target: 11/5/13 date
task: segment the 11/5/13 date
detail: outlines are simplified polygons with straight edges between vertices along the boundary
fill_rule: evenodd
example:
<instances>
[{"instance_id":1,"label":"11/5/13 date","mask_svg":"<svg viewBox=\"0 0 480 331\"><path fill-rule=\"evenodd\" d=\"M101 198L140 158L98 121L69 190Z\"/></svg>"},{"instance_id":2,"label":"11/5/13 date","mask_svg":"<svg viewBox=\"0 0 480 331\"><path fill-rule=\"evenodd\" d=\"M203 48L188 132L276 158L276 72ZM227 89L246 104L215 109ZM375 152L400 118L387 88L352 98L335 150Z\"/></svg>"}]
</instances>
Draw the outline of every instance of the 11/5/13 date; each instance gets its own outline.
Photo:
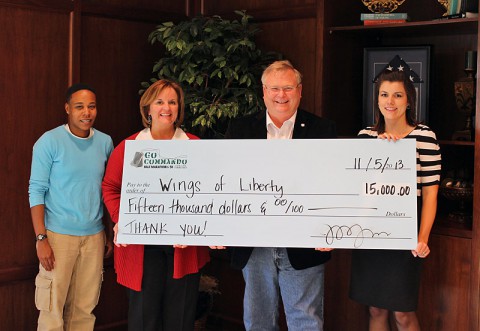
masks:
<instances>
[{"instance_id":1,"label":"11/5/13 date","mask_svg":"<svg viewBox=\"0 0 480 331\"><path fill-rule=\"evenodd\" d=\"M367 195L392 196L408 196L411 191L410 185L400 184L386 184L373 182L371 183L365 183L365 189L364 193Z\"/></svg>"},{"instance_id":2,"label":"11/5/13 date","mask_svg":"<svg viewBox=\"0 0 480 331\"><path fill-rule=\"evenodd\" d=\"M359 157L360 158L354 158L354 165L353 169L356 170L366 170L364 171L375 170L380 171L382 174L386 170L405 170L405 165L402 159L395 161L390 160L390 157L382 158L373 158L371 157L367 159L363 159Z\"/></svg>"}]
</instances>

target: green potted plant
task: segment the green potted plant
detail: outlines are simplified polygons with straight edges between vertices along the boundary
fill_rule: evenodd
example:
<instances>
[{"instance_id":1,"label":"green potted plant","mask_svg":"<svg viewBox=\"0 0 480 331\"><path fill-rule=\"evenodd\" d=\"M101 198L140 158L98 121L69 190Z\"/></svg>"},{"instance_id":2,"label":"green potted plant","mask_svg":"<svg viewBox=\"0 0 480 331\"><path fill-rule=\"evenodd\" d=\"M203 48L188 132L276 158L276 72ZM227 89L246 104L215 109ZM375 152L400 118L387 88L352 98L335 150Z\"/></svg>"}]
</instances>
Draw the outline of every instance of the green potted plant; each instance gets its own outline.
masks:
<instances>
[{"instance_id":1,"label":"green potted plant","mask_svg":"<svg viewBox=\"0 0 480 331\"><path fill-rule=\"evenodd\" d=\"M153 68L154 77L148 82L143 82L141 93L152 83L161 78L173 79L181 85L185 93L185 129L198 135L203 138L214 138L223 136L229 119L251 113L264 108L261 92L260 76L263 70L268 64L281 57L279 54L271 52L266 53L257 48L253 37L261 30L249 21L253 18L244 11L235 11L241 20L227 20L217 16L206 17L201 16L175 24L171 22L162 23L151 32L148 39L152 44L159 42L165 49L165 55L156 62Z\"/></svg>"}]
</instances>

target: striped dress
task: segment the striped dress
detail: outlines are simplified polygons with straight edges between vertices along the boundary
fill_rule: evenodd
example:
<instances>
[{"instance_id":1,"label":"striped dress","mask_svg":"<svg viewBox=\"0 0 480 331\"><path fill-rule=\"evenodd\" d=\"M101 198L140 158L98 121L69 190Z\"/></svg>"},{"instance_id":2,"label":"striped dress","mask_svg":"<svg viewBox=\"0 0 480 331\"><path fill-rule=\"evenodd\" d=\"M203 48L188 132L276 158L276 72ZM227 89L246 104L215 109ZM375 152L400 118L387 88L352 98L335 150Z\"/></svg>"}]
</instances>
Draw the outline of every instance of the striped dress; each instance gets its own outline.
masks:
<instances>
[{"instance_id":1,"label":"striped dress","mask_svg":"<svg viewBox=\"0 0 480 331\"><path fill-rule=\"evenodd\" d=\"M350 298L363 304L393 311L411 312L417 310L418 297L422 259L413 257L410 250L354 250L352 254L352 262L350 288ZM434 132L426 125L418 124L404 139L416 139L417 172L418 219L420 223L421 199L421 190L423 186L440 185L441 157L439 145ZM362 138L377 138L378 133L369 128L360 131L358 136Z\"/></svg>"}]
</instances>

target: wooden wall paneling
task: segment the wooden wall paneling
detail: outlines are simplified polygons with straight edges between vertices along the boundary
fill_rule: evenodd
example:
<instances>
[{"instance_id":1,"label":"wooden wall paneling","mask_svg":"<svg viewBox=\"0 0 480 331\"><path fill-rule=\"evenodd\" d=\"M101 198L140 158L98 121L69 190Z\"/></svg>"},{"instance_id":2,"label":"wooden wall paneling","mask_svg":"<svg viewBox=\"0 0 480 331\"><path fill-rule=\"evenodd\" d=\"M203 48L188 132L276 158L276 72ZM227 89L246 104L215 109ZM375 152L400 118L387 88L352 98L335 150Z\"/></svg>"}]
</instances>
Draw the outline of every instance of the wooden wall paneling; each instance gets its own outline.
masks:
<instances>
[{"instance_id":1,"label":"wooden wall paneling","mask_svg":"<svg viewBox=\"0 0 480 331\"><path fill-rule=\"evenodd\" d=\"M244 9L249 10L265 10L277 8L282 8L295 7L299 8L307 6L315 6L315 0L271 0L267 1L261 0L234 0L230 1L214 0L204 0L204 5L206 10L210 12L222 13L231 12L235 10L240 10Z\"/></svg>"},{"instance_id":2,"label":"wooden wall paneling","mask_svg":"<svg viewBox=\"0 0 480 331\"><path fill-rule=\"evenodd\" d=\"M38 314L38 312L34 304L34 297L35 287L32 279L25 282L14 282L0 285L0 322L1 320L0 330L9 331L27 331L36 330Z\"/></svg>"},{"instance_id":3,"label":"wooden wall paneling","mask_svg":"<svg viewBox=\"0 0 480 331\"><path fill-rule=\"evenodd\" d=\"M316 114L320 115L320 110L315 108L315 79L316 47L315 26L315 19L299 19L301 20L288 21L264 22L260 23L261 32L257 36L257 46L264 51L274 51L283 54L286 59L290 60L295 67L301 72L303 76L301 108ZM301 38L297 35L301 32Z\"/></svg>"},{"instance_id":4,"label":"wooden wall paneling","mask_svg":"<svg viewBox=\"0 0 480 331\"><path fill-rule=\"evenodd\" d=\"M178 14L185 14L186 5L186 1L168 1L146 0L128 0L128 7L132 8L141 9L150 9L153 11L161 11L173 13ZM112 8L125 6L127 2L123 0L81 0L86 5L99 5Z\"/></svg>"},{"instance_id":5,"label":"wooden wall paneling","mask_svg":"<svg viewBox=\"0 0 480 331\"><path fill-rule=\"evenodd\" d=\"M417 313L422 330L433 331L466 330L477 330L468 326L470 293L467 286L461 288L458 284L468 284L471 271L471 240L463 238L452 238L433 234L430 240L431 254L424 262L421 285L419 304ZM348 294L349 287L351 250L335 250L331 261L327 263L325 287L325 330L351 330L354 324L356 331L368 331L368 312L367 307L350 300Z\"/></svg>"},{"instance_id":6,"label":"wooden wall paneling","mask_svg":"<svg viewBox=\"0 0 480 331\"><path fill-rule=\"evenodd\" d=\"M177 21L186 18L188 13L187 6L188 0L184 1L166 1L144 0L127 1L117 0L76 0L82 2L82 11L84 14L121 19L132 21L160 23L165 20Z\"/></svg>"},{"instance_id":7,"label":"wooden wall paneling","mask_svg":"<svg viewBox=\"0 0 480 331\"><path fill-rule=\"evenodd\" d=\"M69 40L69 47L68 70L69 76L68 85L70 86L74 83L80 82L80 69L81 47L80 40L81 42L81 15L82 5L81 0L74 0L74 9L70 13Z\"/></svg>"},{"instance_id":8,"label":"wooden wall paneling","mask_svg":"<svg viewBox=\"0 0 480 331\"><path fill-rule=\"evenodd\" d=\"M415 1L406 1L398 8L397 12L402 12L411 13L411 20L414 21L429 20L433 17L441 17L445 11L444 7L437 1L433 1L435 3L432 7L432 1L430 0L417 0Z\"/></svg>"},{"instance_id":9,"label":"wooden wall paneling","mask_svg":"<svg viewBox=\"0 0 480 331\"><path fill-rule=\"evenodd\" d=\"M266 1L252 0L242 1L238 0L232 1L210 0L204 0L204 15L219 15L227 17L235 16L234 11L237 10L247 10L247 13L253 16L258 21L273 21L289 19L297 19L301 18L314 17L315 13L315 0L293 0L295 1L279 0Z\"/></svg>"},{"instance_id":10,"label":"wooden wall paneling","mask_svg":"<svg viewBox=\"0 0 480 331\"><path fill-rule=\"evenodd\" d=\"M477 41L477 67L476 96L476 115L474 119L474 125L475 131L474 138L476 142L474 149L474 174L475 172L474 181L475 193L473 199L472 249L472 261L471 261L473 273L470 282L470 292L476 294L480 293L480 211L480 195L478 191L480 187L480 164L480 144L478 143L480 140L480 116L478 116L480 108L480 86L478 74L478 68L480 68L480 53L478 53L478 38ZM471 330L475 329L480 330L480 300L479 295L471 295L470 300L470 309L469 324ZM478 24L477 31L479 37L480 35L480 24Z\"/></svg>"},{"instance_id":11,"label":"wooden wall paneling","mask_svg":"<svg viewBox=\"0 0 480 331\"><path fill-rule=\"evenodd\" d=\"M315 46L316 50L315 75L314 88L315 98L314 102L315 102L314 108L319 110L318 114L324 116L325 116L324 106L323 99L324 65L325 59L324 55L325 35L326 19L325 6L323 1L316 1L316 17Z\"/></svg>"},{"instance_id":12,"label":"wooden wall paneling","mask_svg":"<svg viewBox=\"0 0 480 331\"><path fill-rule=\"evenodd\" d=\"M432 235L429 242L431 252L429 256L424 262L420 292L419 304L417 313L422 330L440 331L461 330L478 330L478 327L469 327L469 316L471 312L469 308L470 295L469 284L472 271L471 263L472 259L472 244L470 239L452 237L440 235Z\"/></svg>"},{"instance_id":13,"label":"wooden wall paneling","mask_svg":"<svg viewBox=\"0 0 480 331\"><path fill-rule=\"evenodd\" d=\"M66 6L64 1L61 7L54 1L38 1L35 6L19 3L14 6L0 4L0 17L7 28L0 33L0 71L3 77L0 90L0 99L4 101L4 120L5 128L0 134L2 154L4 162L0 173L2 201L1 206L2 223L9 235L4 236L0 274L2 305L0 319L5 330L31 330L35 328L37 312L34 306L33 295L34 289L33 278L38 270L38 263L35 252L28 202L27 192L32 148L33 144L42 133L64 122L65 117L63 107L64 92L67 85L68 31L68 11L72 5Z\"/></svg>"},{"instance_id":14,"label":"wooden wall paneling","mask_svg":"<svg viewBox=\"0 0 480 331\"><path fill-rule=\"evenodd\" d=\"M126 288L118 284L116 280L116 274L113 265L113 258L111 258L105 261L102 287L99 302L94 311L96 318L95 331L101 331L105 330L112 331L127 331L128 321L128 301Z\"/></svg>"},{"instance_id":15,"label":"wooden wall paneling","mask_svg":"<svg viewBox=\"0 0 480 331\"><path fill-rule=\"evenodd\" d=\"M335 121L337 126L337 134L341 137L350 137L355 136L362 127L363 81L363 56L353 56L353 54L363 54L363 39L361 36L349 35L340 35L336 32L330 33L325 30L324 49L324 71L322 83L323 95L323 106L325 116ZM345 80L353 82L354 89L345 84Z\"/></svg>"},{"instance_id":16,"label":"wooden wall paneling","mask_svg":"<svg viewBox=\"0 0 480 331\"><path fill-rule=\"evenodd\" d=\"M0 319L5 330L34 330L38 312L34 305L34 276L38 270L38 261L36 255L28 201L28 183L30 172L32 145L45 132L65 122L64 95L68 80L68 43L69 9L63 7L47 9L41 5L49 2L37 1L38 6L16 6L0 3L0 18L5 28L0 31L0 70L2 77L0 84L0 99L3 103L3 129L0 133L0 151L2 158L0 169L0 194L2 198L0 205L3 226L2 253L0 257L0 294L1 302Z\"/></svg>"},{"instance_id":17,"label":"wooden wall paneling","mask_svg":"<svg viewBox=\"0 0 480 331\"><path fill-rule=\"evenodd\" d=\"M204 0L186 0L186 16L192 18L201 14L204 13Z\"/></svg>"},{"instance_id":18,"label":"wooden wall paneling","mask_svg":"<svg viewBox=\"0 0 480 331\"><path fill-rule=\"evenodd\" d=\"M140 82L149 80L152 76L152 69L155 61L159 59L162 52L161 44L157 43L152 46L147 39L148 35L154 28L156 24L88 16L84 16L82 26L82 48L81 71L82 80L91 84L96 88L99 108L96 124L97 128L111 135L115 144L143 128L139 111L138 103L140 99L138 92L141 88Z\"/></svg>"},{"instance_id":19,"label":"wooden wall paneling","mask_svg":"<svg viewBox=\"0 0 480 331\"><path fill-rule=\"evenodd\" d=\"M65 121L64 100L65 89L67 85L68 31L69 18L67 13L48 12L0 6L0 16L4 25L9 27L0 31L0 70L3 78L0 84L0 98L3 102L3 122L5 127L0 133L2 164L0 170L0 186L2 223L8 234L3 240L4 247L0 259L0 266L20 266L37 263L35 254L33 229L31 224L27 190L30 171L32 147L34 143L44 132L57 126Z\"/></svg>"},{"instance_id":20,"label":"wooden wall paneling","mask_svg":"<svg viewBox=\"0 0 480 331\"><path fill-rule=\"evenodd\" d=\"M12 7L28 9L43 10L51 12L53 11L62 12L66 12L73 10L73 1L55 0L34 0L36 1L28 0L0 0L0 6L4 7L8 6Z\"/></svg>"},{"instance_id":21,"label":"wooden wall paneling","mask_svg":"<svg viewBox=\"0 0 480 331\"><path fill-rule=\"evenodd\" d=\"M356 22L354 23L360 25L363 23L360 20L360 13L365 12L369 12L368 8L364 6L361 0L345 0L334 2L327 0L316 0L319 2L323 3L325 8L329 12L326 14L327 22L326 28L333 26L354 25L352 22Z\"/></svg>"}]
</instances>

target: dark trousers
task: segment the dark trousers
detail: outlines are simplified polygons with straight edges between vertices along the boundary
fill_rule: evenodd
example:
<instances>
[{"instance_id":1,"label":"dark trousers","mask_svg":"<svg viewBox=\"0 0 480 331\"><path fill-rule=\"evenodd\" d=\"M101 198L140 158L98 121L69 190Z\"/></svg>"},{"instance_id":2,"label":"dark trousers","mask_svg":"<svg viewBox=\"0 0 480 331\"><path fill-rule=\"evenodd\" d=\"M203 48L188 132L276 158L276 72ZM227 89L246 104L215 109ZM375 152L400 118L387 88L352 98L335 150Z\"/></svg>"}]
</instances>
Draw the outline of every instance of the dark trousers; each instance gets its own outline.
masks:
<instances>
[{"instance_id":1,"label":"dark trousers","mask_svg":"<svg viewBox=\"0 0 480 331\"><path fill-rule=\"evenodd\" d=\"M198 289L200 277L200 273L190 274L180 279L173 279L173 248L165 246L145 246L144 271L142 283L142 290L138 292L127 288L129 301L128 326L128 331L190 331L194 330L195 315L198 295Z\"/></svg>"}]
</instances>

